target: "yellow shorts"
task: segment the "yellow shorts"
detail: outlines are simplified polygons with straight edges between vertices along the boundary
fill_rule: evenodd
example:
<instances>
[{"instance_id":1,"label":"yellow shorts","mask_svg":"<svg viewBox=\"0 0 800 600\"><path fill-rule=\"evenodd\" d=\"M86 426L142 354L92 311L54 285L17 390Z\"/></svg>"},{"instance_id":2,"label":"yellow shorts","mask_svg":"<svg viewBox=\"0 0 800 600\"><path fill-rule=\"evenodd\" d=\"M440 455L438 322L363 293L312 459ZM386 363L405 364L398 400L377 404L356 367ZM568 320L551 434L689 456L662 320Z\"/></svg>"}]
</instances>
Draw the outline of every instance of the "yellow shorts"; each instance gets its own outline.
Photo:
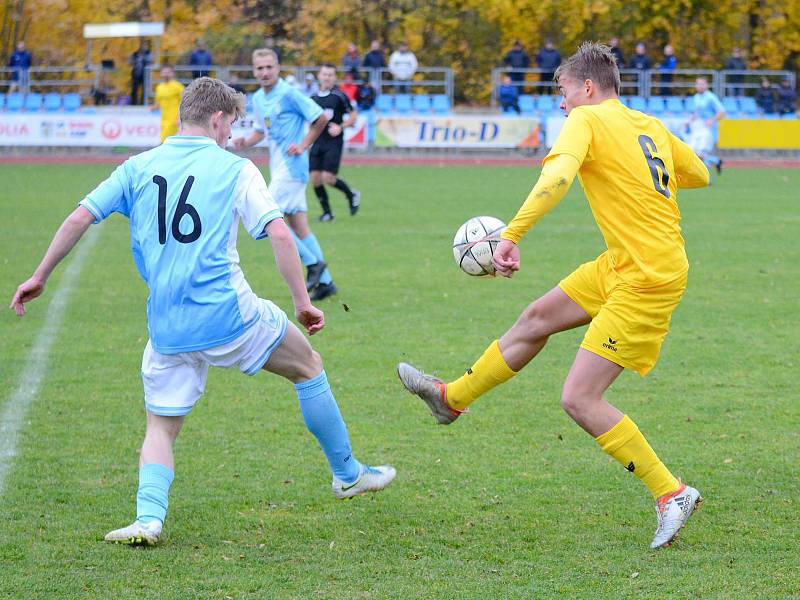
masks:
<instances>
[{"instance_id":1,"label":"yellow shorts","mask_svg":"<svg viewBox=\"0 0 800 600\"><path fill-rule=\"evenodd\" d=\"M672 314L680 301L687 283L687 274L682 275L668 283L653 288L636 288L622 280L612 267L605 252L595 260L582 265L559 283L559 287L591 316L592 321L580 346L627 369L638 371L641 376L646 375L656 364L662 343L668 331Z\"/></svg>"}]
</instances>

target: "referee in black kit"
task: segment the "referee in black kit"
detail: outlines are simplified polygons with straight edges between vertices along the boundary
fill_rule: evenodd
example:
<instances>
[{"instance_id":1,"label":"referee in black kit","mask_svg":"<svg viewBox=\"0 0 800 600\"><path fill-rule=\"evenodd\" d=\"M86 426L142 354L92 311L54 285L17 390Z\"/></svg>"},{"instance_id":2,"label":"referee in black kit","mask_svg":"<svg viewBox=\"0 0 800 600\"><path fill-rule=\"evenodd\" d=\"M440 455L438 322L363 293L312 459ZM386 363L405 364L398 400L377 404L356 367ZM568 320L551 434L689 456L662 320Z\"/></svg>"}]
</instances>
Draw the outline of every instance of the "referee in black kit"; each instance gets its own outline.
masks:
<instances>
[{"instance_id":1,"label":"referee in black kit","mask_svg":"<svg viewBox=\"0 0 800 600\"><path fill-rule=\"evenodd\" d=\"M309 159L310 177L316 195L323 210L319 220L324 222L334 220L325 184L330 185L340 190L347 197L351 215L356 215L360 205L360 191L350 188L346 182L337 176L340 165L344 143L344 129L353 125L357 119L358 113L344 93L335 87L336 79L336 67L331 64L324 64L318 73L319 91L311 96L314 101L321 106L330 120L328 126L319 136L310 149ZM343 121L344 114L348 115L347 121Z\"/></svg>"}]
</instances>

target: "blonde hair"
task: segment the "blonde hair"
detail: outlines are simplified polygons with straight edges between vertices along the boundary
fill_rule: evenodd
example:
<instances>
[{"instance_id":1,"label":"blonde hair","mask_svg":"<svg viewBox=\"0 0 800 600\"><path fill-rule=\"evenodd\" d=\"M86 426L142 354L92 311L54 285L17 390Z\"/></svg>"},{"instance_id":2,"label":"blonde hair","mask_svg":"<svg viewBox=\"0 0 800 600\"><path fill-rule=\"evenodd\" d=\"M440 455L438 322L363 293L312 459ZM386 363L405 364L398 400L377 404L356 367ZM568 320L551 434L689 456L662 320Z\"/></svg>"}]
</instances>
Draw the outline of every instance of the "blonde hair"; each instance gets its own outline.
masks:
<instances>
[{"instance_id":1,"label":"blonde hair","mask_svg":"<svg viewBox=\"0 0 800 600\"><path fill-rule=\"evenodd\" d=\"M276 64L280 64L280 60L277 53L273 49L267 48L262 48L253 50L252 57L253 62L257 58L274 57Z\"/></svg>"},{"instance_id":2,"label":"blonde hair","mask_svg":"<svg viewBox=\"0 0 800 600\"><path fill-rule=\"evenodd\" d=\"M238 92L220 80L209 77L200 77L192 82L184 91L180 105L180 119L182 123L191 123L197 125L205 125L213 114L220 111L227 115L233 115L240 119L246 115L246 99L244 94Z\"/></svg>"},{"instance_id":3,"label":"blonde hair","mask_svg":"<svg viewBox=\"0 0 800 600\"><path fill-rule=\"evenodd\" d=\"M554 77L555 82L565 74L580 80L590 79L602 90L613 90L619 95L621 84L619 70L614 56L607 45L600 43L587 41L581 44L577 52L562 62L555 72Z\"/></svg>"}]
</instances>

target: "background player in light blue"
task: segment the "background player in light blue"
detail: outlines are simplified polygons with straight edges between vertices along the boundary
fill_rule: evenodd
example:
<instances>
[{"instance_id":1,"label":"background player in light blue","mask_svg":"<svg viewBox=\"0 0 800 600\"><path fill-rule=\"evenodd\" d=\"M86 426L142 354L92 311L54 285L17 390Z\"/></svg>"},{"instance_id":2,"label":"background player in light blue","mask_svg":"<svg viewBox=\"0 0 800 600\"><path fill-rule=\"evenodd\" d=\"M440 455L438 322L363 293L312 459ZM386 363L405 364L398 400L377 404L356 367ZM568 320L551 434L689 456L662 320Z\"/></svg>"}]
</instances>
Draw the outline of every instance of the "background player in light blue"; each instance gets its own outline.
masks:
<instances>
[{"instance_id":1,"label":"background player in light blue","mask_svg":"<svg viewBox=\"0 0 800 600\"><path fill-rule=\"evenodd\" d=\"M336 287L324 262L324 256L317 239L310 229L307 216L306 188L309 177L308 149L327 126L329 119L317 104L298 90L279 77L280 65L277 54L272 49L258 49L253 52L252 60L254 76L259 81L260 89L252 96L255 115L254 132L247 138L239 137L232 143L237 151L258 144L268 134L270 158L270 182L269 189L286 218L295 236L298 252L303 263L308 268L307 287L312 293L311 299L317 301L336 293ZM311 124L306 132L306 123Z\"/></svg>"},{"instance_id":2,"label":"background player in light blue","mask_svg":"<svg viewBox=\"0 0 800 600\"><path fill-rule=\"evenodd\" d=\"M717 95L710 90L708 80L704 77L698 77L695 83L697 92L693 97L693 119L700 119L711 132L711 136L713 140L713 145L716 145L719 139L719 121L725 117L726 115L723 105ZM722 160L710 152L708 152L700 156L709 168L713 165L716 169L718 174L721 174L722 168Z\"/></svg>"},{"instance_id":3,"label":"background player in light blue","mask_svg":"<svg viewBox=\"0 0 800 600\"><path fill-rule=\"evenodd\" d=\"M273 302L256 297L242 274L236 245L239 222L255 240L269 236L277 265L290 291L297 321L312 335L324 328L324 314L310 303L292 236L257 167L250 161L224 150L234 121L244 115L245 97L215 78L200 77L185 90L180 107L181 131L157 148L128 159L82 201L60 227L35 273L16 290L11 306L20 317L25 314L25 304L41 294L51 273L90 227L117 212L129 218L134 261L150 292L147 304L149 338L141 364L148 426L141 449L136 522L106 535L106 541L154 544L159 541L168 506L168 492L174 478L173 444L188 413L203 394L209 365L238 369L251 376L264 369L293 381L305 424L321 445L333 474L332 492L338 499L385 488L396 474L391 466L371 467L359 463L352 454L348 434L319 358L301 332Z\"/></svg>"}]
</instances>

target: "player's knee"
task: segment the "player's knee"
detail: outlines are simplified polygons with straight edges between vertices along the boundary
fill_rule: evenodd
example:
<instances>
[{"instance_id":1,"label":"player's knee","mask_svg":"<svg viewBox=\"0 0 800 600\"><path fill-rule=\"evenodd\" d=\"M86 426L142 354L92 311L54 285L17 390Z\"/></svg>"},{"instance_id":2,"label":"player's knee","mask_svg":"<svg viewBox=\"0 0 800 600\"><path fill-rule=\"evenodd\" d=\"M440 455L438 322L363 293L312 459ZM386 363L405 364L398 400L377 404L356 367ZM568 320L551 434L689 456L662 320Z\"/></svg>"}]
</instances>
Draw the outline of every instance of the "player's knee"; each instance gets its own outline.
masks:
<instances>
[{"instance_id":1,"label":"player's knee","mask_svg":"<svg viewBox=\"0 0 800 600\"><path fill-rule=\"evenodd\" d=\"M561 407L567 414L574 418L580 415L585 406L585 402L581 395L575 390L566 384L562 390L561 401Z\"/></svg>"},{"instance_id":2,"label":"player's knee","mask_svg":"<svg viewBox=\"0 0 800 600\"><path fill-rule=\"evenodd\" d=\"M329 172L324 172L322 176L325 184L329 185L333 185L336 183L337 179L337 175Z\"/></svg>"},{"instance_id":3,"label":"player's knee","mask_svg":"<svg viewBox=\"0 0 800 600\"><path fill-rule=\"evenodd\" d=\"M298 364L299 369L298 380L303 381L312 379L319 375L323 368L323 365L321 357L315 350L311 349L307 356L304 356Z\"/></svg>"},{"instance_id":4,"label":"player's knee","mask_svg":"<svg viewBox=\"0 0 800 600\"><path fill-rule=\"evenodd\" d=\"M527 307L523 312L518 321L521 330L529 341L537 341L548 338L549 334L546 316L541 306L535 302Z\"/></svg>"}]
</instances>

